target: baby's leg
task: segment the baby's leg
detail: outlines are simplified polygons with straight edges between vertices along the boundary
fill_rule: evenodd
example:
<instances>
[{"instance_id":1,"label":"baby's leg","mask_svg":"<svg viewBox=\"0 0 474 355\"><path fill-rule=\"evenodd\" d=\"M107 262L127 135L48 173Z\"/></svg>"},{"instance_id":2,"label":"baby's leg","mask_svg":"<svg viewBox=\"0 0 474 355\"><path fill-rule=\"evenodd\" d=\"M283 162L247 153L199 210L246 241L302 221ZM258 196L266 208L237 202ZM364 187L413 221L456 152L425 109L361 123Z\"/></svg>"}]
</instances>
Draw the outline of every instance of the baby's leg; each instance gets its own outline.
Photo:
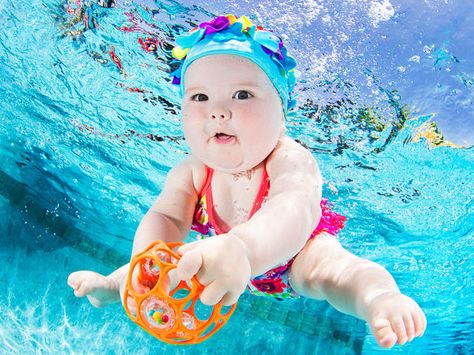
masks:
<instances>
[{"instance_id":1,"label":"baby's leg","mask_svg":"<svg viewBox=\"0 0 474 355\"><path fill-rule=\"evenodd\" d=\"M126 281L130 264L126 264L107 276L91 271L80 271L69 274L68 281L69 286L73 288L75 296L80 297L86 296L92 305L96 307L103 307L113 303L119 302L121 298L120 291Z\"/></svg>"},{"instance_id":2,"label":"baby's leg","mask_svg":"<svg viewBox=\"0 0 474 355\"><path fill-rule=\"evenodd\" d=\"M350 314L367 321L374 336L381 347L392 347L396 342L403 344L424 333L426 326L426 319L423 312L415 301L401 293L391 275L381 266L368 260L357 257L343 248L336 238L326 233L322 233L307 243L295 259L290 271L290 284L299 293L304 296L317 299L325 299L337 309L342 312Z\"/></svg>"}]
</instances>

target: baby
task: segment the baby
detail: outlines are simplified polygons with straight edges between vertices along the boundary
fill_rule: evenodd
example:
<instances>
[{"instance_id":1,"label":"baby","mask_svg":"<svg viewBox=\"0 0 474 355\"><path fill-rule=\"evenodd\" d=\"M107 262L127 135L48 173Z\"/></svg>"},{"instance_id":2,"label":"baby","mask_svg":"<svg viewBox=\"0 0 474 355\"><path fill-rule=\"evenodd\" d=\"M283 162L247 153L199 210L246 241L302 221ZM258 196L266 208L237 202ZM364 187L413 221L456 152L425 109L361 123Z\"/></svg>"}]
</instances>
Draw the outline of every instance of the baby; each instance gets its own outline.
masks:
<instances>
[{"instance_id":1,"label":"baby","mask_svg":"<svg viewBox=\"0 0 474 355\"><path fill-rule=\"evenodd\" d=\"M179 65L172 82L181 86L183 132L193 155L171 169L161 193L138 227L133 244L132 256L142 251L152 242L159 239L167 242L184 241L191 228L200 233L200 239L179 248L180 259L176 271L177 279L188 280L195 275L205 287L200 298L204 304L213 305L221 301L226 305L234 304L246 289L255 294L284 298L303 296L327 301L340 311L366 320L379 345L388 348L396 343L403 344L424 333L426 326L426 316L414 300L402 294L391 275L380 265L353 255L342 247L335 235L342 228L345 218L331 211L321 197L322 179L317 162L310 152L285 135L285 116L295 103L291 95L295 82L294 69L296 62L288 54L282 40L273 33L253 24L244 16L227 15L218 17L177 38L177 45L172 52ZM87 297L94 306L101 307L121 299L128 269L126 265L106 276L90 271L81 271L70 274L68 282L77 297Z\"/></svg>"}]
</instances>

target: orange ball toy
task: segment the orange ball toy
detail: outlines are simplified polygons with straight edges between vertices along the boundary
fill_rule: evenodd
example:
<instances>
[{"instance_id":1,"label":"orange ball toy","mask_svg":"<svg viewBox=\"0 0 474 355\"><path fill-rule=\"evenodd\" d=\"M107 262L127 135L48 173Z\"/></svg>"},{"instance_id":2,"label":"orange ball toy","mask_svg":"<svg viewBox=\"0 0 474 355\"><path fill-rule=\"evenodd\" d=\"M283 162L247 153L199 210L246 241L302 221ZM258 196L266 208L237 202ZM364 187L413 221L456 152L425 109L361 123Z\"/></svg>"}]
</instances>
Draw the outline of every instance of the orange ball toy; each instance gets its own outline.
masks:
<instances>
[{"instance_id":1,"label":"orange ball toy","mask_svg":"<svg viewBox=\"0 0 474 355\"><path fill-rule=\"evenodd\" d=\"M189 282L181 281L171 290L170 277L170 271L175 270L180 257L173 249L184 243L165 243L161 240L153 243L144 251L134 256L130 264L130 269L124 294L124 306L127 314L131 319L145 330L162 341L173 344L197 344L207 339L218 331L227 322L236 307L236 303L223 313L223 305L219 303L212 307L203 305L198 299L204 288L194 276ZM132 276L136 272L139 285L132 285Z\"/></svg>"}]
</instances>

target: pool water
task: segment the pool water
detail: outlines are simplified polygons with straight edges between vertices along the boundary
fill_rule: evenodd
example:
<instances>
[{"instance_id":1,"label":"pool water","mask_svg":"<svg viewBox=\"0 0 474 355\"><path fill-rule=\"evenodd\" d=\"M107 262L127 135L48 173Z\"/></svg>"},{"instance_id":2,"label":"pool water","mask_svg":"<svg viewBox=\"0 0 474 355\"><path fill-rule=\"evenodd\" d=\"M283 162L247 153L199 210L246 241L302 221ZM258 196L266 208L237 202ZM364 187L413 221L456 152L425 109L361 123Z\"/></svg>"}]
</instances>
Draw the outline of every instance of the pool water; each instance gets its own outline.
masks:
<instances>
[{"instance_id":1,"label":"pool water","mask_svg":"<svg viewBox=\"0 0 474 355\"><path fill-rule=\"evenodd\" d=\"M474 169L472 109L474 65L469 43L473 31L468 25L474 6L459 3L427 1L414 7L410 2L381 1L339 2L290 1L232 2L216 1L200 8L189 1L120 1L111 9L93 5L84 6L92 27L74 19L74 3L54 0L15 1L0 0L0 155L0 256L2 260L0 298L0 353L175 353L272 353L286 349L297 354L328 353L372 353L380 351L363 321L338 313L325 302L301 299L279 302L243 294L229 323L211 339L193 347L176 347L161 343L130 322L119 304L100 310L75 297L66 284L67 274L82 268L108 273L128 260L135 228L159 192L168 170L189 153L180 129L180 109L176 89L169 85L169 50L175 36L216 13L246 13L269 28L283 28L290 50L299 62L299 108L287 122L288 134L306 146L317 158L325 180L323 194L349 221L340 236L341 243L354 253L381 263L393 274L403 292L414 298L426 312L429 325L424 337L388 353L474 353L473 272L473 175ZM158 49L154 52L145 51L138 40L155 39Z\"/></svg>"}]
</instances>

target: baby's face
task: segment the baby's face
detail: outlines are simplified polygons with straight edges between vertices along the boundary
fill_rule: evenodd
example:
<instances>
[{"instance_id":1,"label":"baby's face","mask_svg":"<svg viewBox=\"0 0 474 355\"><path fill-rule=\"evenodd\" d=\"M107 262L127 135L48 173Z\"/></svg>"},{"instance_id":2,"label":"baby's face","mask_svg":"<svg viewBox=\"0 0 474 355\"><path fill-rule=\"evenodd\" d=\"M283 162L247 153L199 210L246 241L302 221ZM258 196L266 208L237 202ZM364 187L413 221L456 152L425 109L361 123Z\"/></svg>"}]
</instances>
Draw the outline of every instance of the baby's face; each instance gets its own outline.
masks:
<instances>
[{"instance_id":1,"label":"baby's face","mask_svg":"<svg viewBox=\"0 0 474 355\"><path fill-rule=\"evenodd\" d=\"M213 169L229 173L235 173L254 168L266 158L276 146L283 127L284 117L280 97L270 80L262 70L253 62L240 56L219 54L204 57L197 60L188 67L184 79L185 85L182 106L184 135L194 155Z\"/></svg>"}]
</instances>

